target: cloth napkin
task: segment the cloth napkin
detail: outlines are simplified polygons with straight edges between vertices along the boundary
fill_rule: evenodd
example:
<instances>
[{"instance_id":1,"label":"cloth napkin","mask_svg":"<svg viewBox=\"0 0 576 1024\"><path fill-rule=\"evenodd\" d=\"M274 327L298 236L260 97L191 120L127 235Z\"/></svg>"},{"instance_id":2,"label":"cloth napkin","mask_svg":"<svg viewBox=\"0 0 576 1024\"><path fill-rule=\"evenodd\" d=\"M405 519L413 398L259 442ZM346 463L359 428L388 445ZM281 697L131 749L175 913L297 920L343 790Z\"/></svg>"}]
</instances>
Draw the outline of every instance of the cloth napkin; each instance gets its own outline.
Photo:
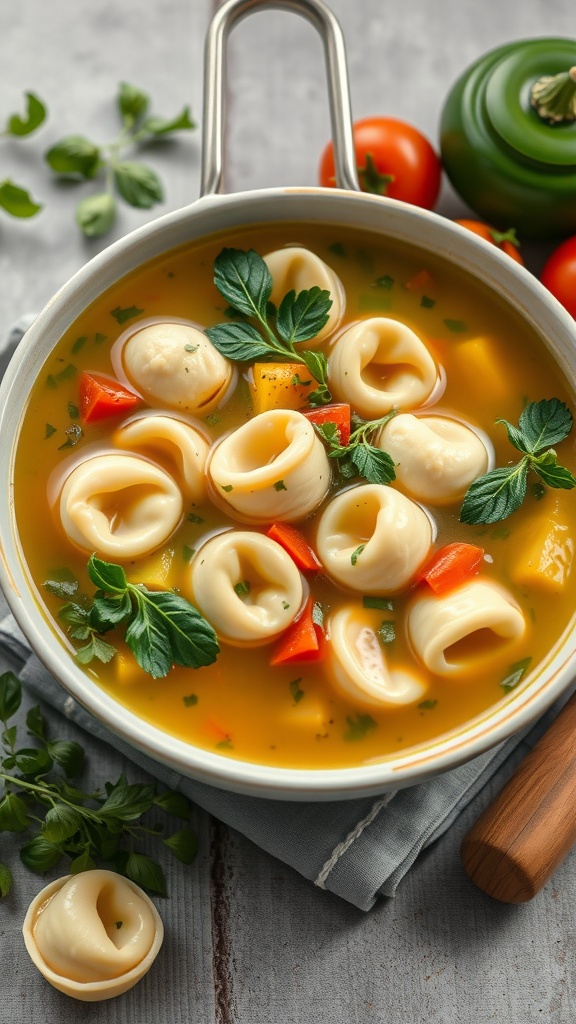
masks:
<instances>
[{"instance_id":1,"label":"cloth napkin","mask_svg":"<svg viewBox=\"0 0 576 1024\"><path fill-rule=\"evenodd\" d=\"M569 697L568 693L535 725L471 761L428 782L380 796L344 801L297 803L243 796L217 789L182 776L129 747L73 699L37 659L17 625L0 592L0 646L21 664L20 678L26 687L46 704L85 731L111 744L109 766L112 778L115 762L122 754L170 788L184 793L188 798L290 866L319 887L330 891L362 910L369 910L380 896L391 897L421 851L439 838L496 772L506 773L533 745ZM3 351L13 348L30 322L30 316L19 322L9 334L9 342L0 352L0 372Z\"/></svg>"}]
</instances>

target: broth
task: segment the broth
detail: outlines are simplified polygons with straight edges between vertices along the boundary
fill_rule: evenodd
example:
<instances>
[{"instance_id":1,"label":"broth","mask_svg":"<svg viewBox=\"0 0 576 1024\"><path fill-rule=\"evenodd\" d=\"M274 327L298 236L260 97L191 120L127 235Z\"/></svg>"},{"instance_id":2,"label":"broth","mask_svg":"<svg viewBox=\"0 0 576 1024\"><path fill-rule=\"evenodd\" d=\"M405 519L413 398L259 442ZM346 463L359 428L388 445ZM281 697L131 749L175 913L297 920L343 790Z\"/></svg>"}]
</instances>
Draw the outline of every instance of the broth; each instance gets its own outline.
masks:
<instances>
[{"instance_id":1,"label":"broth","mask_svg":"<svg viewBox=\"0 0 576 1024\"><path fill-rule=\"evenodd\" d=\"M83 369L125 379L117 342L144 322L183 320L205 327L223 321L226 304L213 285L213 262L224 245L256 249L261 255L292 243L312 250L337 273L346 293L346 314L340 328L366 317L392 317L415 329L441 369L441 388L426 405L426 412L458 416L491 439L497 467L515 458L498 416L515 423L527 402L555 396L572 407L566 384L534 332L481 286L456 269L375 235L319 226L278 224L230 231L172 251L122 279L87 309L60 341L37 379L23 420L15 462L15 503L22 550L40 602L68 648L72 646L57 616L63 604L43 588L44 582L70 572L88 595L95 590L86 573L87 553L68 541L53 502L64 471L92 452L113 447L109 435L119 426L119 418L85 425L79 443L66 447L77 424L78 374ZM493 643L492 658L475 657L486 649L481 634L458 642L446 654L451 657L462 648L474 668L463 676L432 675L420 663L415 670L426 687L420 699L404 705L375 705L343 695L321 661L270 668L271 644L245 647L223 643L216 663L196 670L174 667L165 679L154 680L141 671L121 639L113 638L119 652L107 666L93 660L85 670L122 705L176 737L234 758L282 767L340 767L373 762L456 729L509 696L502 684L520 662L536 669L569 625L573 615L569 570L576 531L576 505L570 492L530 486L526 502L509 519L491 526L467 526L459 522L460 502L425 505L435 529L434 549L457 539L484 547L482 578L503 584L521 610L527 627L521 641ZM179 526L160 550L123 564L130 581L189 593L189 567L209 538L230 527L244 528L212 493L200 507L188 505ZM362 595L354 596L364 623L385 638L381 648L391 666L414 666L414 654L405 629L406 608L414 598L414 585L390 598L390 608L362 608ZM201 421L212 444L252 417L246 365L242 365L223 401ZM548 520L563 527L563 544L555 551L549 545L542 556L557 560L557 579L536 574L528 554ZM352 595L321 573L306 576L311 595L330 614ZM576 463L572 438L557 445L559 460L574 472ZM294 523L315 547L317 515ZM395 379L405 366L382 366L376 376ZM428 274L424 290L410 286L423 270ZM369 535L372 523L358 523L358 532ZM249 525L249 529L266 531L266 525ZM351 486L339 480L337 491Z\"/></svg>"}]
</instances>

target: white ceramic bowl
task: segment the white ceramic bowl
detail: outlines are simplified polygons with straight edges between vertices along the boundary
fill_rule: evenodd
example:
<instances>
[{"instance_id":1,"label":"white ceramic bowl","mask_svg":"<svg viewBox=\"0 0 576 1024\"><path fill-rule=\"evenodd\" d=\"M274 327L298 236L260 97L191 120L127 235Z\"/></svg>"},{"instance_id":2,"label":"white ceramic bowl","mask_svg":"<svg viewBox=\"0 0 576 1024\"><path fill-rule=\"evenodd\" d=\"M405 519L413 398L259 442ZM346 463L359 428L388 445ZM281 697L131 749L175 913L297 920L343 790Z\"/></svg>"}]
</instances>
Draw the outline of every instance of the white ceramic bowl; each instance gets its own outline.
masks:
<instances>
[{"instance_id":1,"label":"white ceramic bowl","mask_svg":"<svg viewBox=\"0 0 576 1024\"><path fill-rule=\"evenodd\" d=\"M81 670L48 623L29 577L21 550L14 516L12 488L14 455L21 421L32 384L61 335L98 295L135 267L181 244L231 227L268 222L314 222L366 230L429 252L470 273L517 312L537 332L566 377L573 394L576 390L576 324L530 273L469 232L432 213L389 200L337 190L287 188L256 191L228 196L207 196L186 209L167 216L122 239L92 261L62 288L37 318L17 350L0 389L0 539L0 581L17 620L35 652L71 695L130 745L187 776L230 790L262 796L297 800L334 799L371 794L414 784L466 761L528 724L543 712L570 683L576 671L576 631L568 632L522 690L456 732L378 763L343 769L315 770L274 768L248 763L203 750L176 739L136 717L106 694Z\"/></svg>"}]
</instances>

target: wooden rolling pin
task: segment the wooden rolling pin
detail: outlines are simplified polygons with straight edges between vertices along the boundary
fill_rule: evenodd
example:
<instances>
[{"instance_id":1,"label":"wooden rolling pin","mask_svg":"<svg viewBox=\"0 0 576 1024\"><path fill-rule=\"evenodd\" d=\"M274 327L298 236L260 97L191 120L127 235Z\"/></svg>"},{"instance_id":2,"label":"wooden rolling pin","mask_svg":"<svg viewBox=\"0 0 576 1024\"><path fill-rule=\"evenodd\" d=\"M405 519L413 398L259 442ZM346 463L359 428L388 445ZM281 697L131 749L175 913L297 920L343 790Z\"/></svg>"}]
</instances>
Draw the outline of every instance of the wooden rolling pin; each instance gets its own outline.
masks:
<instances>
[{"instance_id":1,"label":"wooden rolling pin","mask_svg":"<svg viewBox=\"0 0 576 1024\"><path fill-rule=\"evenodd\" d=\"M575 693L529 754L523 759L515 773L466 835L461 846L461 857L466 870L473 882L491 897L509 903L519 903L531 899L545 884L576 842L576 695Z\"/></svg>"}]
</instances>

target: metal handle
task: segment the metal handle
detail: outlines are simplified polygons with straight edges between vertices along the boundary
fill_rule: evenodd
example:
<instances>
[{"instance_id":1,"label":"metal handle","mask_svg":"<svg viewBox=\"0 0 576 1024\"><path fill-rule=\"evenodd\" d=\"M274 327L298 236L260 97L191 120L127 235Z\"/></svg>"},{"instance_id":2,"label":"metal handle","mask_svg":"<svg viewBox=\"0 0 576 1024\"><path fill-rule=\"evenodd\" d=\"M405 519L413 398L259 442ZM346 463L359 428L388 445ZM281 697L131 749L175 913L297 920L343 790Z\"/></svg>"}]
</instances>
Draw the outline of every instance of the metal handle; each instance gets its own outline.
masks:
<instances>
[{"instance_id":1,"label":"metal handle","mask_svg":"<svg viewBox=\"0 0 576 1024\"><path fill-rule=\"evenodd\" d=\"M341 188L360 191L353 144L350 102L343 35L337 19L321 0L228 0L217 12L212 21L207 35L205 53L203 131L201 187L201 195L218 194L222 181L223 121L225 74L225 49L229 32L238 21L257 10L270 9L289 11L301 15L314 25L322 39L325 57L332 134L334 147L336 185Z\"/></svg>"}]
</instances>

